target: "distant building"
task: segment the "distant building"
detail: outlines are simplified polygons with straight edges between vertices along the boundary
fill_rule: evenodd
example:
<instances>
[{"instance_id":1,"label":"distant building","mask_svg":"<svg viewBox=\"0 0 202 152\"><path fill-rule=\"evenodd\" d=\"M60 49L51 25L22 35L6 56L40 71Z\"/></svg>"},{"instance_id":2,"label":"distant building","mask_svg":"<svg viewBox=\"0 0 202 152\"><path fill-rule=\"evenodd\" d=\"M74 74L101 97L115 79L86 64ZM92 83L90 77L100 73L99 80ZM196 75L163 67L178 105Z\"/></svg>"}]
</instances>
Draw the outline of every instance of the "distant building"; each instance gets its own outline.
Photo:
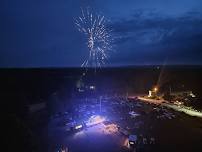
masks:
<instances>
[{"instance_id":1,"label":"distant building","mask_svg":"<svg viewBox=\"0 0 202 152\"><path fill-rule=\"evenodd\" d=\"M149 92L148 97L153 98L151 97L156 97L157 96L157 92L155 91L149 90Z\"/></svg>"}]
</instances>

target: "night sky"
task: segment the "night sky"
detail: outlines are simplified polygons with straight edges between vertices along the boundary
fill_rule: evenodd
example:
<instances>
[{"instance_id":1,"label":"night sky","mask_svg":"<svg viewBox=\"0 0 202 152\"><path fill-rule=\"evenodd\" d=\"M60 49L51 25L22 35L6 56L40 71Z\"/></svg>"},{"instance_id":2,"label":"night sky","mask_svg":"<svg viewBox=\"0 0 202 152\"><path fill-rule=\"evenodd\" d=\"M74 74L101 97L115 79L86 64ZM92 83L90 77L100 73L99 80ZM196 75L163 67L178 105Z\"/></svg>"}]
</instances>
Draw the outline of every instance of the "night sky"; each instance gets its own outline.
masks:
<instances>
[{"instance_id":1,"label":"night sky","mask_svg":"<svg viewBox=\"0 0 202 152\"><path fill-rule=\"evenodd\" d=\"M81 14L80 7L90 7L95 11L104 15L110 20L109 25L113 30L113 34L115 38L115 43L114 52L110 53L110 58L107 62L107 66L147 65L164 64L184 64L188 65L192 64L202 64L202 0L4 0L0 2L0 36L1 40L0 47L0 67L79 67L88 55L85 38L75 27L74 22L74 18Z\"/></svg>"}]
</instances>

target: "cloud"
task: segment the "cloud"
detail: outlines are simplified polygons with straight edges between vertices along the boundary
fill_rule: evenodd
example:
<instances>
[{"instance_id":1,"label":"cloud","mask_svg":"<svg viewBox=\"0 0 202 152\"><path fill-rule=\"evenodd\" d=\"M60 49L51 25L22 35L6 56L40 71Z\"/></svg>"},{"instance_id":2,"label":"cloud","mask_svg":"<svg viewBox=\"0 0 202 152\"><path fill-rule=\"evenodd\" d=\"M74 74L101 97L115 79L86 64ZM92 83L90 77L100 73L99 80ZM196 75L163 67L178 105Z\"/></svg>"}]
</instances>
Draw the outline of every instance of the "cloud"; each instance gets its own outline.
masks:
<instances>
[{"instance_id":1,"label":"cloud","mask_svg":"<svg viewBox=\"0 0 202 152\"><path fill-rule=\"evenodd\" d=\"M183 16L174 18L175 17L166 17L157 15L155 18L154 13L151 16L151 12L149 13L150 14L139 11L138 12L137 11L133 17L133 18L125 20L123 19L113 24L114 30L117 34L124 35L125 38L129 37L133 37L139 42L147 42L147 41L156 43L172 37L180 33L184 36L192 36L198 33L202 33L202 18L201 14L197 14L196 12L190 12L188 13ZM183 33L181 32L184 31Z\"/></svg>"},{"instance_id":2,"label":"cloud","mask_svg":"<svg viewBox=\"0 0 202 152\"><path fill-rule=\"evenodd\" d=\"M119 45L119 49L120 55L124 50L124 54L128 54L127 56L138 56L143 59L148 60L152 62L157 59L170 57L171 62L175 60L183 63L187 61L191 62L191 60L197 62L201 62L200 60L202 57L202 15L198 12L188 12L181 16L164 16L155 11L147 11L139 10L134 13L131 18L127 19L122 19L113 23L114 32L118 35L121 35L121 40L117 41L117 45ZM136 59L129 58L128 62L132 62ZM149 53L151 58L147 57Z\"/></svg>"}]
</instances>

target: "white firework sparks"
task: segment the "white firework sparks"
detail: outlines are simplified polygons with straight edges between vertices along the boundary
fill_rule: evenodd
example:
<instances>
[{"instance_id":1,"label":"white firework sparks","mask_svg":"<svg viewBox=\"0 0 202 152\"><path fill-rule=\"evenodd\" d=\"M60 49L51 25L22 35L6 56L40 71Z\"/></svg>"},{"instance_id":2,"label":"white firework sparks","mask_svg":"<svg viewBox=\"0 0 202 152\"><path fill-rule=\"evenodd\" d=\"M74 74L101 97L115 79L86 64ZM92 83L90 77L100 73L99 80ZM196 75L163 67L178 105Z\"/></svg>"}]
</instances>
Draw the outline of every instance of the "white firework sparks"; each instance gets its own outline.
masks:
<instances>
[{"instance_id":1,"label":"white firework sparks","mask_svg":"<svg viewBox=\"0 0 202 152\"><path fill-rule=\"evenodd\" d=\"M89 51L89 55L87 59L83 62L82 67L100 67L105 64L106 59L109 57L109 51L112 50L112 45L113 39L111 35L111 30L107 28L106 23L107 25L107 21L104 16L93 14L91 10L90 12L88 7L86 10L81 9L81 16L76 19L75 20L75 24L78 29L81 33L84 33L87 39L87 46Z\"/></svg>"}]
</instances>

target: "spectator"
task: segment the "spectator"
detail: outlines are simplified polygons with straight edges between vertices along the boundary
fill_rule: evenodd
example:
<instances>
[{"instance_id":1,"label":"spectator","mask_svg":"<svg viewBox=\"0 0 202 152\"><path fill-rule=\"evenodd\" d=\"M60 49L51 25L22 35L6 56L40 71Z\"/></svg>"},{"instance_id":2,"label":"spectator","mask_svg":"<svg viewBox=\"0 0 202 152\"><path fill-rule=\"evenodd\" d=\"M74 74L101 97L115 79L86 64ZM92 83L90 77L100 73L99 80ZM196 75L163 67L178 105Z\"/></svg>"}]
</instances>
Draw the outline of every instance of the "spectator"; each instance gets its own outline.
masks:
<instances>
[{"instance_id":1,"label":"spectator","mask_svg":"<svg viewBox=\"0 0 202 152\"><path fill-rule=\"evenodd\" d=\"M155 144L155 139L156 138L152 137L150 139L150 144Z\"/></svg>"}]
</instances>

